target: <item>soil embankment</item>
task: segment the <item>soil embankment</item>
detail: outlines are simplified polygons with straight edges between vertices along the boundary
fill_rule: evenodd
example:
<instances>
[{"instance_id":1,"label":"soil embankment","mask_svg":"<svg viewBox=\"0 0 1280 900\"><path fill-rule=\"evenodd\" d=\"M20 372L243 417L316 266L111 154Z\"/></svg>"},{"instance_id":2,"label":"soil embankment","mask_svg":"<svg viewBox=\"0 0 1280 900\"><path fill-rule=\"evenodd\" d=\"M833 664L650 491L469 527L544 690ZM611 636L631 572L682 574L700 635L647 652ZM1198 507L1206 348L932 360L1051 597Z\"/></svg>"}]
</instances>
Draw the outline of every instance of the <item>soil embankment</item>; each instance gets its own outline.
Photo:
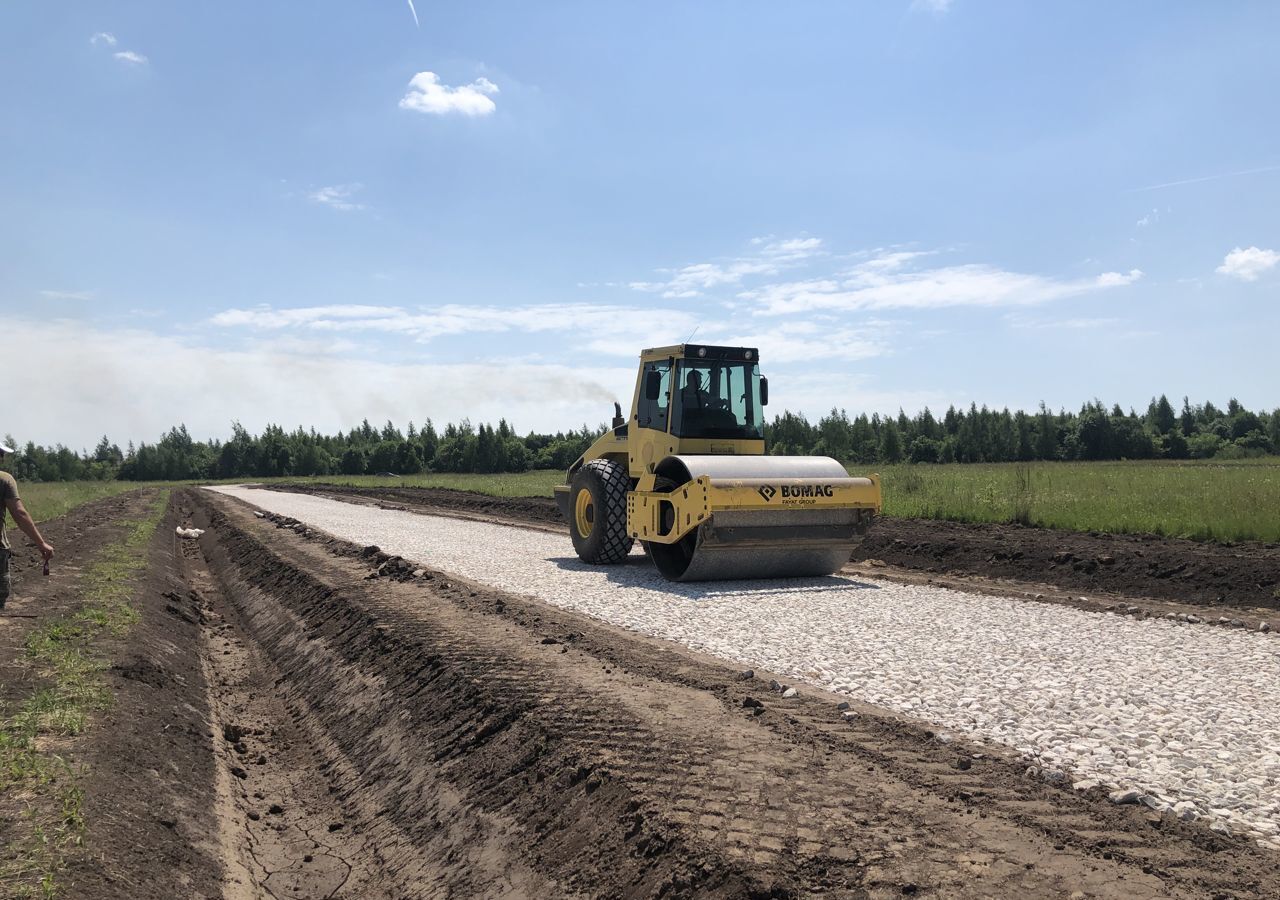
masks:
<instances>
[{"instance_id":1,"label":"soil embankment","mask_svg":"<svg viewBox=\"0 0 1280 900\"><path fill-rule=\"evenodd\" d=\"M1005 580L1075 592L1102 593L1119 597L1147 598L1233 610L1280 610L1280 545L1256 543L1221 544L1138 535L1084 533L1020 526L957 523L885 517L878 520L852 558L854 563L873 561L906 573ZM364 498L388 504L560 528L565 526L551 498L497 498L472 492L432 488L356 488L330 485L296 484L272 487L350 499Z\"/></svg>"},{"instance_id":2,"label":"soil embankment","mask_svg":"<svg viewBox=\"0 0 1280 900\"><path fill-rule=\"evenodd\" d=\"M378 898L469 896L580 897L1068 897L1280 897L1276 857L1249 842L1137 806L1115 806L1101 792L1048 782L1013 754L936 733L921 723L808 689L784 699L764 671L747 676L722 662L573 613L354 547L296 523L263 517L230 498L180 490L149 549L152 565L134 600L141 620L111 648L114 703L83 735L74 761L85 763L85 846L74 854L63 887L69 897ZM48 526L69 575L83 549L110 537L109 521L126 495ZM75 606L66 580L31 578L37 570L23 564L21 615ZM6 652L17 649L28 619L5 622ZM176 524L207 529L198 541L175 539ZM508 506L476 515L517 518Z\"/></svg>"},{"instance_id":3,"label":"soil embankment","mask_svg":"<svg viewBox=\"0 0 1280 900\"><path fill-rule=\"evenodd\" d=\"M1079 890L1089 897L1213 896L1217 892L1262 896L1280 887L1269 853L1201 827L1041 780L1014 755L938 736L926 727L865 706L846 718L830 696L811 691L783 700L761 672L749 678L717 661L577 615L355 548L288 520L259 518L234 501L202 494L210 531L202 540L215 578L240 610L248 637L285 677L274 687L288 707L306 712L332 793L356 833L383 850L397 877L421 877L417 888L488 895L511 890L531 896L1060 896Z\"/></svg>"}]
</instances>

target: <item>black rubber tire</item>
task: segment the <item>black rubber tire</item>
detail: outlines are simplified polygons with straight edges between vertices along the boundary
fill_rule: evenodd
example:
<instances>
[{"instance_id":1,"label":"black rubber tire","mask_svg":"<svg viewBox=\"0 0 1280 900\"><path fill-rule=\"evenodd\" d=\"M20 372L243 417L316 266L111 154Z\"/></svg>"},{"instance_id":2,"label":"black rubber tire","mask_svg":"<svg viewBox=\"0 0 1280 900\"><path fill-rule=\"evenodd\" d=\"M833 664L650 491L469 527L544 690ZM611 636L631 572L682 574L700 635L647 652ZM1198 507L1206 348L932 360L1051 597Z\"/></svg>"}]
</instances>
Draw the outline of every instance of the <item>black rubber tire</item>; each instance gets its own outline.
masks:
<instances>
[{"instance_id":1,"label":"black rubber tire","mask_svg":"<svg viewBox=\"0 0 1280 900\"><path fill-rule=\"evenodd\" d=\"M575 551L584 562L600 565L620 563L628 556L635 540L627 533L627 517L626 496L631 486L629 475L625 467L619 463L605 459L596 459L588 462L575 474L571 483L569 528ZM589 492L593 515L588 534L581 534L575 513L579 496L582 491Z\"/></svg>"}]
</instances>

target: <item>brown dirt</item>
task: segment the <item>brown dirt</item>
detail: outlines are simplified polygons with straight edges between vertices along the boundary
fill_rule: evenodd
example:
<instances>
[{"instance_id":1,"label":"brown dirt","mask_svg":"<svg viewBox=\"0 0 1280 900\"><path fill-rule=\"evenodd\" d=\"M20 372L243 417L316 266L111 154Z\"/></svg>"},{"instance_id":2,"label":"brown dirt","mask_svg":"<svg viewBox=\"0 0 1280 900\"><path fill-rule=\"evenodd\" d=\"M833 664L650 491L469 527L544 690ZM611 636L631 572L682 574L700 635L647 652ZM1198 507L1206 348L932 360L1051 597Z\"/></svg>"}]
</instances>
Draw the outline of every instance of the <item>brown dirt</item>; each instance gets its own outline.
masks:
<instances>
[{"instance_id":1,"label":"brown dirt","mask_svg":"<svg viewBox=\"0 0 1280 900\"><path fill-rule=\"evenodd\" d=\"M1138 535L1086 533L1006 525L980 525L885 517L878 520L853 556L853 563L875 561L902 573L1013 581L1043 589L1159 600L1247 612L1257 616L1280 608L1280 545L1255 543L1221 544ZM496 498L471 492L431 488L355 488L327 485L287 485L287 489L348 499L363 498L390 505L562 528L561 518L551 498Z\"/></svg>"},{"instance_id":2,"label":"brown dirt","mask_svg":"<svg viewBox=\"0 0 1280 900\"><path fill-rule=\"evenodd\" d=\"M274 526L231 499L203 496L213 536L202 541L226 594L244 609L249 634L287 677L280 689L289 705L304 705L348 768L327 775L360 829L387 850L398 877L422 876L440 891L490 895L510 890L527 896L990 897L1156 897L1267 896L1280 890L1274 856L1200 827L1108 802L1099 790L1081 794L1027 775L1024 763L1003 751L940 737L919 724L864 706L846 721L832 696L811 690L784 702L761 671L748 679L717 660L442 574L377 578L379 559L333 539Z\"/></svg>"},{"instance_id":3,"label":"brown dirt","mask_svg":"<svg viewBox=\"0 0 1280 900\"><path fill-rule=\"evenodd\" d=\"M116 702L70 750L85 766L87 838L69 873L71 897L347 898L488 897L967 897L1256 898L1280 896L1276 855L1198 826L1045 782L1005 749L962 742L873 707L856 704L846 719L835 696L808 689L784 701L761 670L748 677L715 659L430 570L415 578L354 547L320 534L277 527L239 502L198 491L179 491L150 548L152 564L135 600L143 621L111 649ZM117 533L106 523L145 503L136 495L107 500L48 526L65 578ZM19 616L75 608L74 582L36 578L29 559L19 568ZM0 619L0 665L38 619ZM175 540L177 523L209 529L198 542Z\"/></svg>"},{"instance_id":4,"label":"brown dirt","mask_svg":"<svg viewBox=\"0 0 1280 900\"><path fill-rule=\"evenodd\" d=\"M89 729L77 737L52 740L48 745L78 770L85 771L83 811L87 827L84 846L70 854L70 869L57 880L69 896L151 898L219 896L219 862L202 844L215 819L203 798L211 766L200 751L205 724L198 678L198 660L190 652L195 629L166 611L167 561L172 551L172 524L168 519L159 528L149 550L152 564L135 601L142 620L125 639L105 639L101 646L113 662L105 677L115 696L111 708L94 716ZM70 515L41 525L42 532L57 549L50 578L41 578L38 554L20 547L15 569L15 598L0 616L0 671L20 673L18 679L0 679L0 699L15 705L47 683L21 663L25 637L49 619L76 611L82 604L78 577L109 546L125 537L123 520L142 518L155 498L155 491L142 490L90 503ZM0 849L27 832L25 798L12 796L0 803Z\"/></svg>"}]
</instances>

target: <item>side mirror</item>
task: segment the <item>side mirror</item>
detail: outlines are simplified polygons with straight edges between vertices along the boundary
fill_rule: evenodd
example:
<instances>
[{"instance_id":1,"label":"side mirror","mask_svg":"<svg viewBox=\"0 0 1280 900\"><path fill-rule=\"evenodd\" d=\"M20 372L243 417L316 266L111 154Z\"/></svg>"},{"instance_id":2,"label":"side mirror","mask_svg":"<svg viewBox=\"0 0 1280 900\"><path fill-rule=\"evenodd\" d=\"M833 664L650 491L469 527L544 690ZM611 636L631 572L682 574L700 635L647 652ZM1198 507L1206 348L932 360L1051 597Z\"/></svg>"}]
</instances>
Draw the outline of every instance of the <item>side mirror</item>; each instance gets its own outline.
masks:
<instances>
[{"instance_id":1,"label":"side mirror","mask_svg":"<svg viewBox=\"0 0 1280 900\"><path fill-rule=\"evenodd\" d=\"M659 399L661 395L661 387L662 377L660 371L652 370L646 373L645 382L645 400L654 401Z\"/></svg>"},{"instance_id":2,"label":"side mirror","mask_svg":"<svg viewBox=\"0 0 1280 900\"><path fill-rule=\"evenodd\" d=\"M762 376L760 380L760 401L762 406L768 405L769 401L768 378Z\"/></svg>"}]
</instances>

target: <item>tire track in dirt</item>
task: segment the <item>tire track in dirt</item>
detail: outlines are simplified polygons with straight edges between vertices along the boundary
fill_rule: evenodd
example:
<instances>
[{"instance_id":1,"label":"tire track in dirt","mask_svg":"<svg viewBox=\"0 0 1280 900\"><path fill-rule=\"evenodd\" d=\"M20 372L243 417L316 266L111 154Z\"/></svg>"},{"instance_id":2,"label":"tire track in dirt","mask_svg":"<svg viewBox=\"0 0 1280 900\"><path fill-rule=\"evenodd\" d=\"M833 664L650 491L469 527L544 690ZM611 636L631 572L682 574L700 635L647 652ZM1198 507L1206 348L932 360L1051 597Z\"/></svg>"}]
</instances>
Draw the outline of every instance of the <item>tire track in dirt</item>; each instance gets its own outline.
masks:
<instances>
[{"instance_id":1,"label":"tire track in dirt","mask_svg":"<svg viewBox=\"0 0 1280 900\"><path fill-rule=\"evenodd\" d=\"M1142 897L1271 896L1280 891L1272 857L1240 841L1145 811L1115 808L1096 793L1073 793L1025 776L1016 758L940 740L924 728L867 708L847 722L828 700L777 700L757 680L741 681L721 664L566 612L429 572L407 585L368 577L373 567L342 542L275 529L234 501L201 495L213 527L210 560L227 596L249 608L247 631L287 677L278 689L320 726L322 756L346 763L336 782L338 800L361 813L385 863L395 867L406 858L441 862L436 883L492 895L522 865L527 896L696 896L1053 896ZM484 836L489 849L467 854ZM496 855L503 866L479 866ZM764 705L744 708L748 696Z\"/></svg>"}]
</instances>

